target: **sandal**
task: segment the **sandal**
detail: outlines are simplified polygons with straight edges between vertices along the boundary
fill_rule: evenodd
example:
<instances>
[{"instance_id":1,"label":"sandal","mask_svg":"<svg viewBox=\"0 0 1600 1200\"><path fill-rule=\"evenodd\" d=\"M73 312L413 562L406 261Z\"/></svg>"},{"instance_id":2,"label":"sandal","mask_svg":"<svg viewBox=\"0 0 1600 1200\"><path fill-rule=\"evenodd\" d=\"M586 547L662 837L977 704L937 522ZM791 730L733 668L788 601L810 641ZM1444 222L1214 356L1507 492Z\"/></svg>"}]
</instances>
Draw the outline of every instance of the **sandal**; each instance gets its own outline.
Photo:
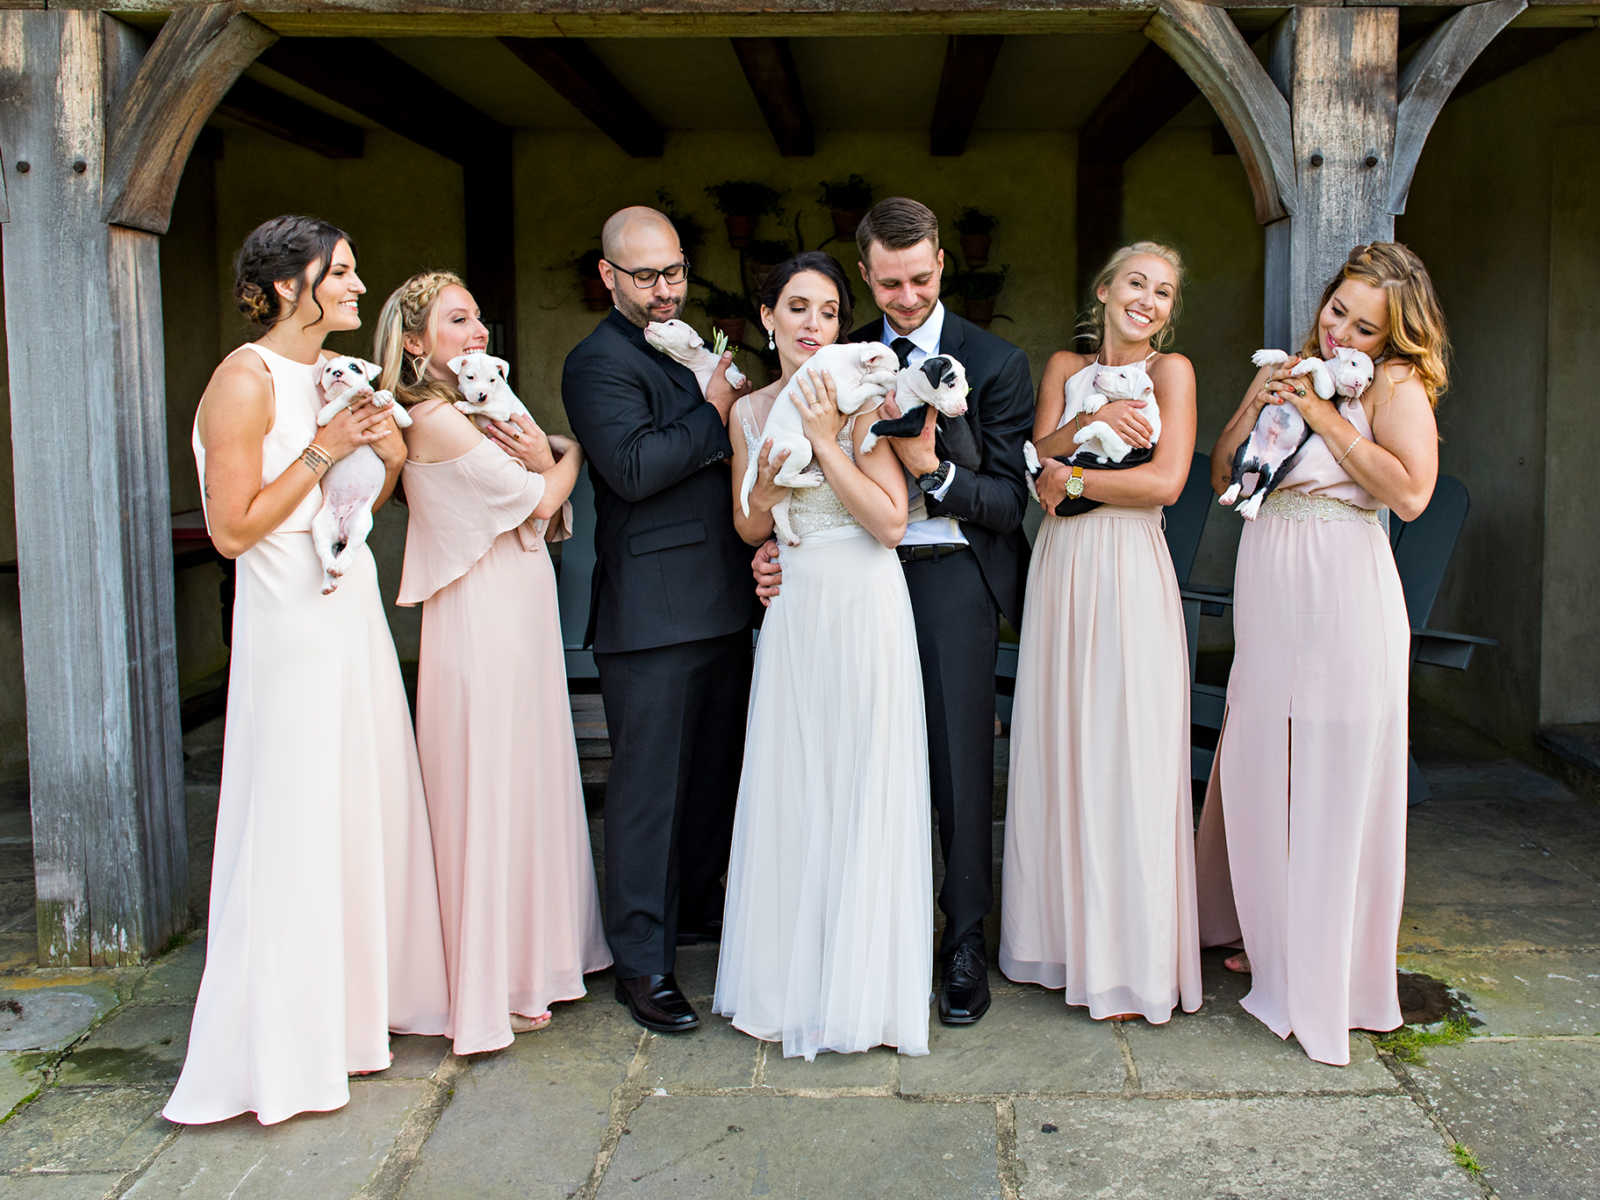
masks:
<instances>
[{"instance_id":1,"label":"sandal","mask_svg":"<svg viewBox=\"0 0 1600 1200\"><path fill-rule=\"evenodd\" d=\"M545 1028L551 1023L552 1015L550 1011L546 1011L535 1016L529 1017L516 1013L509 1014L511 1031L515 1034L535 1031Z\"/></svg>"},{"instance_id":2,"label":"sandal","mask_svg":"<svg viewBox=\"0 0 1600 1200\"><path fill-rule=\"evenodd\" d=\"M1249 958L1245 951L1241 950L1223 959L1223 965L1226 970L1239 974L1251 974L1252 970Z\"/></svg>"}]
</instances>

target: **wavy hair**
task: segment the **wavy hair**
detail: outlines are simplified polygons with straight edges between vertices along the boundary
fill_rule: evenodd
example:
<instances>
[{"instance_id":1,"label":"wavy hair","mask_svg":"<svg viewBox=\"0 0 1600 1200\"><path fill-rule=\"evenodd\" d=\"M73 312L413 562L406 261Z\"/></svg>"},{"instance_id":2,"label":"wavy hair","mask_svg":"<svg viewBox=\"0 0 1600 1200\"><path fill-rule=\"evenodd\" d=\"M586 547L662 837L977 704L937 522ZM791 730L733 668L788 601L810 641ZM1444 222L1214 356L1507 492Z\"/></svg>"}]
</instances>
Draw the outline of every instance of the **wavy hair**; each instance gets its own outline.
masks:
<instances>
[{"instance_id":1,"label":"wavy hair","mask_svg":"<svg viewBox=\"0 0 1600 1200\"><path fill-rule=\"evenodd\" d=\"M1346 261L1324 289L1300 354L1313 357L1319 354L1318 326L1321 314L1343 280L1354 280L1381 289L1386 297L1389 325L1381 357L1406 361L1422 385L1432 406L1437 407L1439 396L1448 386L1449 343L1446 322L1431 278L1420 258L1406 245L1393 242L1375 242L1353 247Z\"/></svg>"},{"instance_id":2,"label":"wavy hair","mask_svg":"<svg viewBox=\"0 0 1600 1200\"><path fill-rule=\"evenodd\" d=\"M374 359L382 370L376 387L393 391L400 401L409 406L434 397L457 399L455 390L426 376L426 362L432 351L432 321L439 296L447 286L465 287L463 280L452 271L432 270L415 274L403 282L386 298L379 315L374 347ZM408 335L419 337L428 350L420 355L407 355L404 342Z\"/></svg>"}]
</instances>

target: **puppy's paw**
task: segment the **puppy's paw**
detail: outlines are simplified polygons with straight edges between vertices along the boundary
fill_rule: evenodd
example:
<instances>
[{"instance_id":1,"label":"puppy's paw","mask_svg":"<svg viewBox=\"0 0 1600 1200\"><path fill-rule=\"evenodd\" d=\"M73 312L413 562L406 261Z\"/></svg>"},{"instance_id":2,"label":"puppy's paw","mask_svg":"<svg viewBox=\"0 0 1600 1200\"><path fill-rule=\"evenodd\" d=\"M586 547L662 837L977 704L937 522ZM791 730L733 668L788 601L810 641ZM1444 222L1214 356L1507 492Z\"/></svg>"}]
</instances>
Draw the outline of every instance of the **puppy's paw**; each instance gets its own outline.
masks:
<instances>
[{"instance_id":1,"label":"puppy's paw","mask_svg":"<svg viewBox=\"0 0 1600 1200\"><path fill-rule=\"evenodd\" d=\"M1237 499L1242 486L1239 483L1235 482L1220 495L1218 503L1224 506L1232 506Z\"/></svg>"},{"instance_id":2,"label":"puppy's paw","mask_svg":"<svg viewBox=\"0 0 1600 1200\"><path fill-rule=\"evenodd\" d=\"M1280 364L1287 361L1289 356L1285 351L1274 349L1259 349L1252 354L1251 359L1252 363L1258 367Z\"/></svg>"}]
</instances>

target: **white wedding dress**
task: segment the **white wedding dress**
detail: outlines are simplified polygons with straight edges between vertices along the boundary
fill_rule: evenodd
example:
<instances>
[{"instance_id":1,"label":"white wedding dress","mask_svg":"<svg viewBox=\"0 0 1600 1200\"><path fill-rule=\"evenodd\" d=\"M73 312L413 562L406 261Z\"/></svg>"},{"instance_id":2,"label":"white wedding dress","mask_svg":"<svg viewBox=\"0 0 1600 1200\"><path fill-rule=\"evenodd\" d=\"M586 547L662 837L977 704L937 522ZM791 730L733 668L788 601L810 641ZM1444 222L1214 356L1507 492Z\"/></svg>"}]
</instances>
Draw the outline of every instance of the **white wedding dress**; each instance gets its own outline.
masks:
<instances>
[{"instance_id":1,"label":"white wedding dress","mask_svg":"<svg viewBox=\"0 0 1600 1200\"><path fill-rule=\"evenodd\" d=\"M794 492L789 514L802 544L782 549L783 589L767 611L758 642L733 838L714 1009L741 1030L764 1040L782 1042L784 1056L813 1059L818 1051L853 1052L884 1044L907 1054L927 1054L932 958L932 888L928 760L921 676L910 603L897 555L863 530L826 484ZM743 400L740 414L750 454L759 453L759 433ZM853 454L848 423L839 444Z\"/></svg>"}]
</instances>

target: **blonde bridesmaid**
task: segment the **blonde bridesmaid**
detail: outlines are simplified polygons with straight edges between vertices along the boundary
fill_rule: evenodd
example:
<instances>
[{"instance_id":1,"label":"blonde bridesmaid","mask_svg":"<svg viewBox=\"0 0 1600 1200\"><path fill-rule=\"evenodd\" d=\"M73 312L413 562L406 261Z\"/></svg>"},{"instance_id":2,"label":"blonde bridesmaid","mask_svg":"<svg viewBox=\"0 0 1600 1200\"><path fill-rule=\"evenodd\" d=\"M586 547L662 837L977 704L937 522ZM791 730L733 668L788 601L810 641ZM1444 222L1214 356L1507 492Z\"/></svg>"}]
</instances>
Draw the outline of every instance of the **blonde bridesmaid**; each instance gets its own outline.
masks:
<instances>
[{"instance_id":1,"label":"blonde bridesmaid","mask_svg":"<svg viewBox=\"0 0 1600 1200\"><path fill-rule=\"evenodd\" d=\"M1037 484L1046 512L1030 563L1014 702L1003 876L1000 966L1008 978L1064 991L1066 1004L1087 1007L1092 1018L1167 1021L1176 1006L1192 1012L1201 1002L1189 773L1188 673L1181 600L1162 530L1162 508L1180 495L1192 460L1196 417L1194 372L1186 357L1166 351L1180 303L1181 261L1175 250L1149 241L1118 249L1096 279L1092 317L1096 354L1055 353L1041 379L1033 436L1041 457L1073 454L1081 418L1065 419L1066 398L1091 392L1100 365L1144 364L1152 380L1162 428L1148 462L1120 469L1082 468L1048 460ZM1153 427L1137 403L1116 400L1095 413L1134 447L1150 447ZM1053 515L1065 496L1101 502L1069 517Z\"/></svg>"},{"instance_id":2,"label":"blonde bridesmaid","mask_svg":"<svg viewBox=\"0 0 1600 1200\"><path fill-rule=\"evenodd\" d=\"M1207 944L1243 943L1246 952L1227 960L1230 969L1254 972L1243 1006L1282 1038L1293 1034L1310 1058L1338 1066L1349 1062L1349 1029L1390 1030L1400 1025L1395 958L1404 882L1407 782L1409 621L1380 509L1414 520L1430 500L1439 468L1434 407L1446 384L1447 339L1442 313L1424 264L1403 244L1358 245L1326 288L1300 354L1330 358L1340 346L1362 350L1379 365L1373 383L1359 399L1336 402L1320 399L1285 365L1260 371L1212 453L1213 487L1226 488L1232 456L1266 404L1291 403L1303 414L1314 433L1291 471L1243 529L1235 572L1235 650L1224 729L1210 780L1199 840L1203 935Z\"/></svg>"},{"instance_id":3,"label":"blonde bridesmaid","mask_svg":"<svg viewBox=\"0 0 1600 1200\"><path fill-rule=\"evenodd\" d=\"M545 434L526 416L490 425L487 435L457 409L451 358L487 348L488 332L463 281L447 272L427 272L408 279L385 301L377 346L382 386L393 387L412 416L403 481L410 515L398 603L423 606L416 727L431 824L451 996L449 1032L458 1055L494 1050L550 1022L550 1004L584 996L583 975L611 964L602 929L565 674L554 574L545 542L570 533L569 497L583 456L574 442Z\"/></svg>"}]
</instances>

